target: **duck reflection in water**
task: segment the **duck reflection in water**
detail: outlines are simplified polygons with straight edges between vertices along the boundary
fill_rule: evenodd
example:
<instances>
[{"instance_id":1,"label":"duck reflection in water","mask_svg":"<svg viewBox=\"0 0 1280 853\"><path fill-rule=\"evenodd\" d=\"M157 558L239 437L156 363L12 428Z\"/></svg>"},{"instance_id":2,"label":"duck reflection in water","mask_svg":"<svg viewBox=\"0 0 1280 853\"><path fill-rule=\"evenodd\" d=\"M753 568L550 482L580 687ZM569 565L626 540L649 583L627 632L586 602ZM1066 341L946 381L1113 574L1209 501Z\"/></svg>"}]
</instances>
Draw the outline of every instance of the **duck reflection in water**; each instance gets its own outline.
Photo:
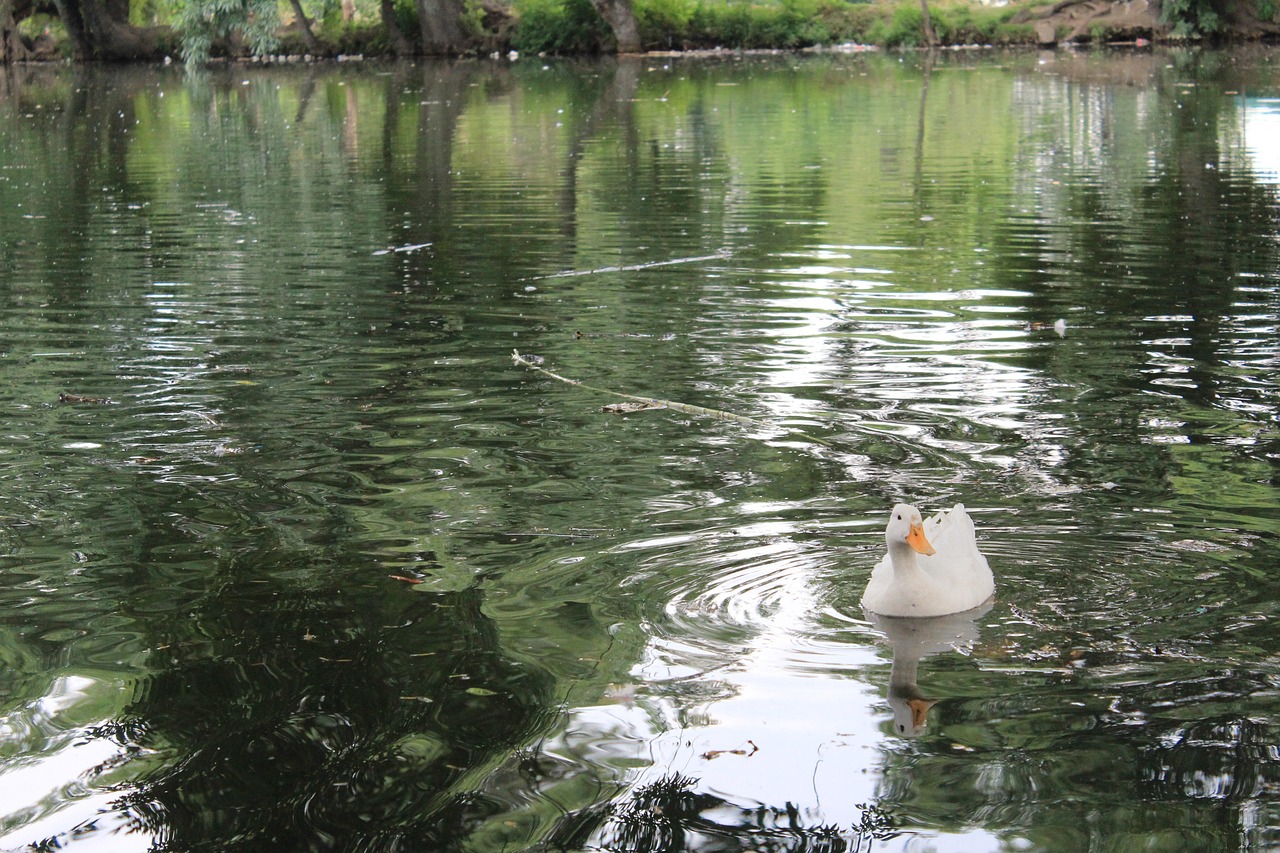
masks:
<instances>
[{"instance_id":1,"label":"duck reflection in water","mask_svg":"<svg viewBox=\"0 0 1280 853\"><path fill-rule=\"evenodd\" d=\"M887 697L894 716L894 732L911 738L923 734L927 726L928 711L936 702L927 698L917 683L919 661L926 657L951 650L967 654L979 638L978 620L991 610L992 602L988 600L976 608L963 612L927 618L882 616L868 611L867 615L873 625L887 637L893 655Z\"/></svg>"}]
</instances>

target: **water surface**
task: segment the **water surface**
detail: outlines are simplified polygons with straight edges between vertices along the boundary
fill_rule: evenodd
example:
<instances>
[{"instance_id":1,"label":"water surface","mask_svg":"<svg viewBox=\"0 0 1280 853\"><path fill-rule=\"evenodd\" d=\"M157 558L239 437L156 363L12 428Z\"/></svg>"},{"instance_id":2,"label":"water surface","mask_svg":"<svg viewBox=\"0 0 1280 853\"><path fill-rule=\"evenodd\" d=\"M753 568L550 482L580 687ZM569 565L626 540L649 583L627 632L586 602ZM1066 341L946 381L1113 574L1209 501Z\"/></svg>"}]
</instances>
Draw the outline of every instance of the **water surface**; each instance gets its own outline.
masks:
<instances>
[{"instance_id":1,"label":"water surface","mask_svg":"<svg viewBox=\"0 0 1280 853\"><path fill-rule=\"evenodd\" d=\"M1276 640L1280 433L1280 66L1273 51L1226 53L880 55L300 67L225 66L191 78L174 69L12 69L0 83L0 404L6 413L0 445L0 848L100 850L999 850L1266 849L1280 844L1280 640ZM969 507L999 585L991 608L930 626L875 621L858 606L892 503ZM612 390L741 415L725 419L672 410L611 415ZM512 350L533 356L580 388L513 362Z\"/></svg>"}]
</instances>

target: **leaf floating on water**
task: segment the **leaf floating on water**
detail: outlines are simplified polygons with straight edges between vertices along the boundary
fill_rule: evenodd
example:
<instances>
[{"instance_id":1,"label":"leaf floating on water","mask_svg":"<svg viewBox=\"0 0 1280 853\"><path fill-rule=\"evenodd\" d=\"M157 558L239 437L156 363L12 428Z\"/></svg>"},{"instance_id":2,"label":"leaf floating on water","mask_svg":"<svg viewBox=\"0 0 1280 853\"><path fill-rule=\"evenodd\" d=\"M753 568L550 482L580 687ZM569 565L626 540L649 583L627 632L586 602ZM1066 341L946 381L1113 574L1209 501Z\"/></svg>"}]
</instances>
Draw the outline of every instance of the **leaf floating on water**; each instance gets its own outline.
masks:
<instances>
[{"instance_id":1,"label":"leaf floating on water","mask_svg":"<svg viewBox=\"0 0 1280 853\"><path fill-rule=\"evenodd\" d=\"M642 411L658 409L665 409L666 406L656 401L651 402L628 402L608 404L602 407L601 412L609 414L617 414L624 415Z\"/></svg>"},{"instance_id":2,"label":"leaf floating on water","mask_svg":"<svg viewBox=\"0 0 1280 853\"><path fill-rule=\"evenodd\" d=\"M472 695L485 697L497 695L496 691L495 691L481 687L469 687L465 692Z\"/></svg>"}]
</instances>

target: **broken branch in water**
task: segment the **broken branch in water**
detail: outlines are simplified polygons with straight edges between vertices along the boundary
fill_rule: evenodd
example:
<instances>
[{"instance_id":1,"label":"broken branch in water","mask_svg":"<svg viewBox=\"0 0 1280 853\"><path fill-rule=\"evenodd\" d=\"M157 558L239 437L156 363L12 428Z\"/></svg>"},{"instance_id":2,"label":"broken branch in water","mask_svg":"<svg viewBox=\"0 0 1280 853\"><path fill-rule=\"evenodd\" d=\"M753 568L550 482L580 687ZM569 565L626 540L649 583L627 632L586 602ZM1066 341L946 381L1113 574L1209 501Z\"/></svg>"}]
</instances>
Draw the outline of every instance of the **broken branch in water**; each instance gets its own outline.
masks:
<instances>
[{"instance_id":1,"label":"broken branch in water","mask_svg":"<svg viewBox=\"0 0 1280 853\"><path fill-rule=\"evenodd\" d=\"M594 392L623 398L644 405L641 410L649 408L665 408L692 415L731 421L747 426L765 429L777 429L776 425L745 416L721 410L656 398L639 396L594 386L563 376L533 362L531 357L520 354L517 350L513 350L514 363L564 383ZM788 431L816 443L829 446L828 442L795 429L789 429Z\"/></svg>"},{"instance_id":2,"label":"broken branch in water","mask_svg":"<svg viewBox=\"0 0 1280 853\"><path fill-rule=\"evenodd\" d=\"M608 414L631 414L642 411L666 408L664 406L656 402L627 401L616 403L608 404L600 408L602 412Z\"/></svg>"}]
</instances>

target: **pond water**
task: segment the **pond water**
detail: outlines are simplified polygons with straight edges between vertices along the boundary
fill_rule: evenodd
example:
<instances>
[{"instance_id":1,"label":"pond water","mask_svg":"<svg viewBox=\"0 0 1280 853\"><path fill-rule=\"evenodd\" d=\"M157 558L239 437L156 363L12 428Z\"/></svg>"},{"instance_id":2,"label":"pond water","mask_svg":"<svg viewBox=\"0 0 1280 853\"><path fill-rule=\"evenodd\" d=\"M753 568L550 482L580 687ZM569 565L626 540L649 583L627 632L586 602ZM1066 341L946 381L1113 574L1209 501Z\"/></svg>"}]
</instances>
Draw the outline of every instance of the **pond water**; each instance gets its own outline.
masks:
<instances>
[{"instance_id":1,"label":"pond water","mask_svg":"<svg viewBox=\"0 0 1280 853\"><path fill-rule=\"evenodd\" d=\"M217 68L196 77L171 68L15 68L0 75L0 574L0 848L100 850L1263 850L1280 843L1280 53L1262 49L1227 53L844 55ZM925 624L871 618L858 604L894 502L968 507L998 582L990 607ZM715 410L604 411L623 393Z\"/></svg>"}]
</instances>

